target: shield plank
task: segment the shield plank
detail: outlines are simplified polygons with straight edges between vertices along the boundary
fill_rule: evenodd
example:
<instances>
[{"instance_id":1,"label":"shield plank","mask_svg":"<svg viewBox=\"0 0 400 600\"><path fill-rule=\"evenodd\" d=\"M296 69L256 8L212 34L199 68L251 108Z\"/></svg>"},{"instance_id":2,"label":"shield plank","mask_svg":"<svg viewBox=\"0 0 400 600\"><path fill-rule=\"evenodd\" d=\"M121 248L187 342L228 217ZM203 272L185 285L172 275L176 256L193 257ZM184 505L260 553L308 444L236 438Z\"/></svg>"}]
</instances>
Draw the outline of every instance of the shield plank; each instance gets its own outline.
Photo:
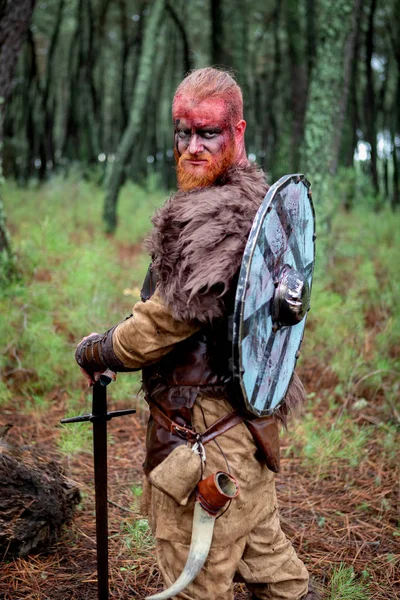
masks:
<instances>
[{"instance_id":1,"label":"shield plank","mask_svg":"<svg viewBox=\"0 0 400 600\"><path fill-rule=\"evenodd\" d=\"M285 175L269 189L256 215L246 246L241 267L236 295L233 322L233 379L241 392L247 410L258 416L271 415L279 406L285 397L296 363L303 336L309 304L315 257L315 217L311 197L310 184L302 174Z\"/></svg>"}]
</instances>

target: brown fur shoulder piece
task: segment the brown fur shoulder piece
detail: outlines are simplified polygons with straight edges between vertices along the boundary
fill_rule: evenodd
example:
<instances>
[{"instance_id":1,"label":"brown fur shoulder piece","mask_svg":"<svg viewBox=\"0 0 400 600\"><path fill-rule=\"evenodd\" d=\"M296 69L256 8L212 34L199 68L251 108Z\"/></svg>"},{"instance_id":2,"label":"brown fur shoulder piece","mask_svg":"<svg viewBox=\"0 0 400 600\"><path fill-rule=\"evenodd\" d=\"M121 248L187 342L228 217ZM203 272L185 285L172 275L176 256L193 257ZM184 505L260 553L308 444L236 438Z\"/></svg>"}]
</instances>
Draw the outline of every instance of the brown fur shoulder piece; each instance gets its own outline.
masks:
<instances>
[{"instance_id":1,"label":"brown fur shoulder piece","mask_svg":"<svg viewBox=\"0 0 400 600\"><path fill-rule=\"evenodd\" d=\"M287 428L288 415L290 414L295 417L299 417L306 398L306 393L303 385L297 373L294 371L286 393L284 402L282 403L274 414L274 416L280 420L285 428Z\"/></svg>"},{"instance_id":2,"label":"brown fur shoulder piece","mask_svg":"<svg viewBox=\"0 0 400 600\"><path fill-rule=\"evenodd\" d=\"M160 293L173 311L175 317L184 321L196 320L204 324L224 315L226 296L239 269L250 229L257 211L268 189L264 173L254 166L230 168L222 180L209 187L194 189L188 192L177 191L155 214L153 220L154 228L146 245L153 259L153 266L157 271Z\"/></svg>"}]
</instances>

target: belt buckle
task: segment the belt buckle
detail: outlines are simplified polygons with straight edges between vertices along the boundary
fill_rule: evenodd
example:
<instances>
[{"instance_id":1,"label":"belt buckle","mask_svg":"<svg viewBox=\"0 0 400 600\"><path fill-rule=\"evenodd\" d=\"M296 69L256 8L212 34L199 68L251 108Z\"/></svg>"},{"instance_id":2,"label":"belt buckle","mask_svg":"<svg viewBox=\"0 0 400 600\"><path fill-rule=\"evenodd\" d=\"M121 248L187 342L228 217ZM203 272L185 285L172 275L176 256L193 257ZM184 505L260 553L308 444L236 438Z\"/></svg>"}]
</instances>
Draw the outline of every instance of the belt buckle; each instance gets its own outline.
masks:
<instances>
[{"instance_id":1,"label":"belt buckle","mask_svg":"<svg viewBox=\"0 0 400 600\"><path fill-rule=\"evenodd\" d=\"M173 427L174 433L179 437L186 440L188 439L188 434L187 429L175 424Z\"/></svg>"}]
</instances>

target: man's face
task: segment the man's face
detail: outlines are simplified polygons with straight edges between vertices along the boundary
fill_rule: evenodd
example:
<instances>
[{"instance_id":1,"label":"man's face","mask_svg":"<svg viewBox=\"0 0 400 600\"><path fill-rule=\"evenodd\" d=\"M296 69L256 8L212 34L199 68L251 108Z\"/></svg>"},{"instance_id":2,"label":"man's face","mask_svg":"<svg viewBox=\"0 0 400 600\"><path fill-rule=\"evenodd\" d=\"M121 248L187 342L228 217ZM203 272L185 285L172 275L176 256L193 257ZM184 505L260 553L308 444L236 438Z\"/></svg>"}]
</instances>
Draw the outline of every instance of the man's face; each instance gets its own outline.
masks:
<instances>
[{"instance_id":1,"label":"man's face","mask_svg":"<svg viewBox=\"0 0 400 600\"><path fill-rule=\"evenodd\" d=\"M183 96L175 100L173 113L175 130L175 157L177 164L177 175L179 188L186 191L196 187L202 187L210 185L234 162L236 148L234 130L229 120L228 112L224 101L218 98L208 99L198 103L189 97Z\"/></svg>"}]
</instances>

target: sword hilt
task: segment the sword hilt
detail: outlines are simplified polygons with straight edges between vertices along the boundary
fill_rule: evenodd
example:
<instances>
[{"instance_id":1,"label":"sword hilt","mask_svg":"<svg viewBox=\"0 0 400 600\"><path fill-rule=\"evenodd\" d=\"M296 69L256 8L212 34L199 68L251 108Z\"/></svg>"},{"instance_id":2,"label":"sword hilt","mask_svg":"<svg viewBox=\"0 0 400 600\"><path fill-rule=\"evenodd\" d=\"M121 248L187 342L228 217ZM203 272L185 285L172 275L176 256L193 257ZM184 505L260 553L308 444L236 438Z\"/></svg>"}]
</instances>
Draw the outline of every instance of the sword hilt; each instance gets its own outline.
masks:
<instances>
[{"instance_id":1,"label":"sword hilt","mask_svg":"<svg viewBox=\"0 0 400 600\"><path fill-rule=\"evenodd\" d=\"M97 414L90 413L62 419L59 421L63 424L86 422L89 421L93 423L95 422L108 421L115 417L117 417L136 413L136 409L130 409L107 412L102 414L100 410L99 414L95 410L96 406L94 404L92 410ZM94 384L94 394L93 399L95 403L96 391L96 387L99 383L101 387L105 387L115 380L116 374L108 368L107 370L100 375L99 381Z\"/></svg>"}]
</instances>

